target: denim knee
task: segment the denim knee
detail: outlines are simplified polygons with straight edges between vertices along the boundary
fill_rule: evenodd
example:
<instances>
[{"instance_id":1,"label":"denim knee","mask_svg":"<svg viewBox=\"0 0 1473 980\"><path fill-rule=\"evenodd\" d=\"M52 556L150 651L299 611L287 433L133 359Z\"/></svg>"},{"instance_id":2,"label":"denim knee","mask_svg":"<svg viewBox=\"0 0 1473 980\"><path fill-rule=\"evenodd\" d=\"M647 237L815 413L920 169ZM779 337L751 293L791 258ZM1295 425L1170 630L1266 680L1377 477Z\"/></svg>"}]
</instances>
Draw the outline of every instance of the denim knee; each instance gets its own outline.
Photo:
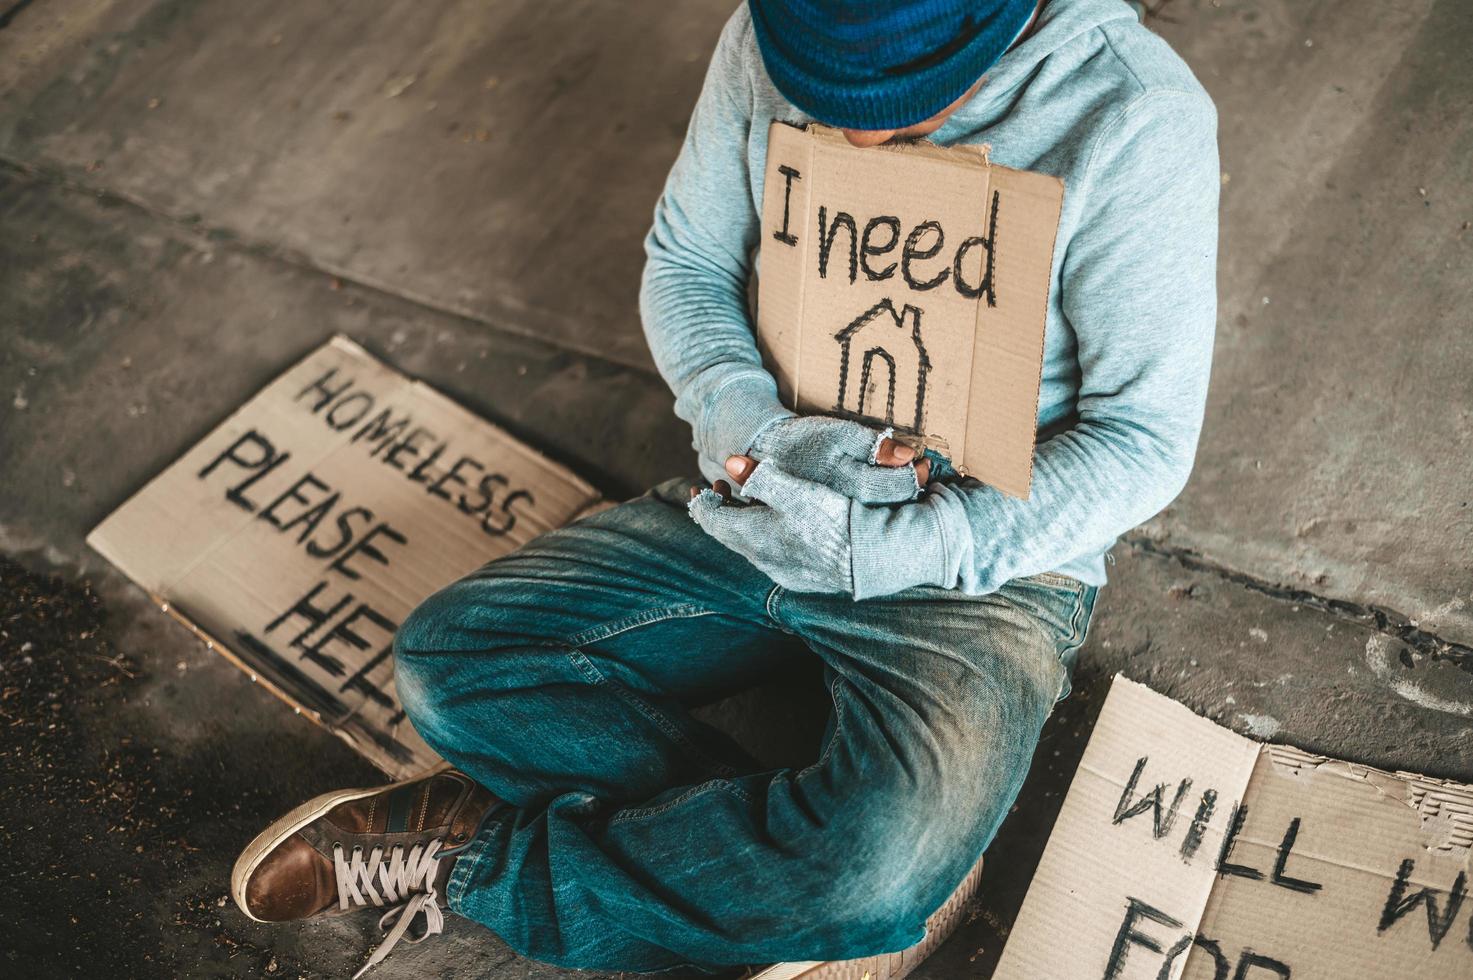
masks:
<instances>
[{"instance_id":1,"label":"denim knee","mask_svg":"<svg viewBox=\"0 0 1473 980\"><path fill-rule=\"evenodd\" d=\"M455 595L456 585L452 584L428 597L412 610L396 631L394 642L394 657L401 663L419 659L421 654L452 648L447 633L455 631L456 609L461 603Z\"/></svg>"},{"instance_id":2,"label":"denim knee","mask_svg":"<svg viewBox=\"0 0 1473 980\"><path fill-rule=\"evenodd\" d=\"M398 628L394 640L394 669L395 685L402 708L420 733L428 738L442 693L447 685L442 684L446 651L452 647L446 632L454 629L454 610L458 602L452 593L452 586L430 596L414 609Z\"/></svg>"},{"instance_id":3,"label":"denim knee","mask_svg":"<svg viewBox=\"0 0 1473 980\"><path fill-rule=\"evenodd\" d=\"M847 958L900 949L918 940L917 932L932 911L924 879L925 873L900 856L908 842L890 839L888 852L851 853L840 847L809 862L810 870L789 883L792 891L781 898L792 926L797 932L843 937L844 947L825 954Z\"/></svg>"},{"instance_id":4,"label":"denim knee","mask_svg":"<svg viewBox=\"0 0 1473 980\"><path fill-rule=\"evenodd\" d=\"M425 660L410 650L400 646L396 638L394 658L394 683L400 707L418 732L427 739L436 711L437 693L439 689L424 669Z\"/></svg>"},{"instance_id":5,"label":"denim knee","mask_svg":"<svg viewBox=\"0 0 1473 980\"><path fill-rule=\"evenodd\" d=\"M843 922L847 932L864 936L871 952L915 940L915 932L977 860L997 821L1011 801L1006 780L986 771L990 760L974 747L979 738L974 735L970 746L935 744L936 753L872 766L867 773L867 782L855 785L798 845L807 857L807 884L797 900L812 921Z\"/></svg>"},{"instance_id":6,"label":"denim knee","mask_svg":"<svg viewBox=\"0 0 1473 980\"><path fill-rule=\"evenodd\" d=\"M528 642L527 609L502 597L499 587L472 577L452 584L427 598L407 616L396 632L394 643L395 681L402 707L427 741L451 702L469 686L493 690L517 683L516 661L506 655Z\"/></svg>"}]
</instances>

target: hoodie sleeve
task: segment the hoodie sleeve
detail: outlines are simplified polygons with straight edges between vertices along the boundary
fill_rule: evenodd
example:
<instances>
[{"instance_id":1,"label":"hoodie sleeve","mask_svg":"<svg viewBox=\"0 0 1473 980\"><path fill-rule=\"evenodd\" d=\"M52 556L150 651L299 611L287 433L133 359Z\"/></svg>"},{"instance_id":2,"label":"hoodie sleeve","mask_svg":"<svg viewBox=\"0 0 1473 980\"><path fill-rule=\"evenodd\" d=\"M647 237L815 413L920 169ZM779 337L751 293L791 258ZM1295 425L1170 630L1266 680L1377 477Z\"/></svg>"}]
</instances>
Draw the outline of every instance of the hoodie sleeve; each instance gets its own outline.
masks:
<instances>
[{"instance_id":1,"label":"hoodie sleeve","mask_svg":"<svg viewBox=\"0 0 1473 980\"><path fill-rule=\"evenodd\" d=\"M758 431L771 421L791 414L779 402L775 381L762 366L748 314L746 296L752 251L759 235L760 218L756 210L746 155L752 126L752 87L741 51L751 23L742 7L728 22L717 45L681 151L669 175L645 243L647 258L641 285L640 306L645 335L659 371L676 395L675 413L691 424L696 449L717 462L747 449Z\"/></svg>"},{"instance_id":2,"label":"hoodie sleeve","mask_svg":"<svg viewBox=\"0 0 1473 980\"><path fill-rule=\"evenodd\" d=\"M1075 426L1037 447L1030 500L1019 500L972 481L935 487L928 503L935 507L942 539L925 578L978 595L994 591L1010 579L1055 569L1080 555L1105 551L1120 534L1158 513L1183 489L1192 466L1204 411L1216 317L1216 257L1219 175L1215 110L1204 93L1170 91L1140 95L1098 136L1080 183L1087 205L1063 258L1058 288L1064 315L1076 333L1081 380Z\"/></svg>"}]
</instances>

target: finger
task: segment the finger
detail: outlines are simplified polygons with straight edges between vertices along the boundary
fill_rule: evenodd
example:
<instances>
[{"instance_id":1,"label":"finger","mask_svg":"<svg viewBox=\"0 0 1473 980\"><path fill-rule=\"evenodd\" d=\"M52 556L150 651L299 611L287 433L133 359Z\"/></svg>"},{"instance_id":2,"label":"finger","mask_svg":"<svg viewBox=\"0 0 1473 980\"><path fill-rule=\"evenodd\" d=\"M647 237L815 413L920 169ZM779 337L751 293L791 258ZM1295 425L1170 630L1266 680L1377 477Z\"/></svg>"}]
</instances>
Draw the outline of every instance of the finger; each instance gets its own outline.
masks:
<instances>
[{"instance_id":1,"label":"finger","mask_svg":"<svg viewBox=\"0 0 1473 980\"><path fill-rule=\"evenodd\" d=\"M693 500L698 496L701 491L701 487L694 485L689 488L689 498Z\"/></svg>"},{"instance_id":2,"label":"finger","mask_svg":"<svg viewBox=\"0 0 1473 980\"><path fill-rule=\"evenodd\" d=\"M828 481L831 485L853 499L865 504L885 504L900 503L916 499L921 487L917 470L911 466L883 466L852 460L845 460L835 471L835 481Z\"/></svg>"},{"instance_id":3,"label":"finger","mask_svg":"<svg viewBox=\"0 0 1473 980\"><path fill-rule=\"evenodd\" d=\"M921 461L915 464L915 469L917 484L922 487L926 485L929 479L931 462L928 458L923 458Z\"/></svg>"},{"instance_id":4,"label":"finger","mask_svg":"<svg viewBox=\"0 0 1473 980\"><path fill-rule=\"evenodd\" d=\"M717 494L719 494L723 502L729 502L732 496L732 490L730 484L724 480L717 480L712 485Z\"/></svg>"},{"instance_id":5,"label":"finger","mask_svg":"<svg viewBox=\"0 0 1473 980\"><path fill-rule=\"evenodd\" d=\"M835 448L845 457L866 462L873 463L881 443L893 435L893 428L888 426L878 430L870 426L851 420L831 420L838 428L839 433L834 442Z\"/></svg>"},{"instance_id":6,"label":"finger","mask_svg":"<svg viewBox=\"0 0 1473 980\"><path fill-rule=\"evenodd\" d=\"M725 462L725 469L739 484L744 483L757 464L756 460L744 455L735 455L727 458Z\"/></svg>"},{"instance_id":7,"label":"finger","mask_svg":"<svg viewBox=\"0 0 1473 980\"><path fill-rule=\"evenodd\" d=\"M947 458L931 449L927 449L924 453L925 459L931 464L927 475L928 479L942 480L954 478L958 475Z\"/></svg>"},{"instance_id":8,"label":"finger","mask_svg":"<svg viewBox=\"0 0 1473 980\"><path fill-rule=\"evenodd\" d=\"M900 442L886 435L880 439L875 452L875 463L882 466L896 467L911 463L916 458L916 451L910 446Z\"/></svg>"},{"instance_id":9,"label":"finger","mask_svg":"<svg viewBox=\"0 0 1473 980\"><path fill-rule=\"evenodd\" d=\"M689 503L688 511L695 522L714 538L732 550L749 558L756 553L754 542L769 540L776 529L777 516L768 508L760 507L735 508L723 506L720 496L714 492L703 492Z\"/></svg>"},{"instance_id":10,"label":"finger","mask_svg":"<svg viewBox=\"0 0 1473 980\"><path fill-rule=\"evenodd\" d=\"M822 484L792 476L769 461L763 461L754 468L743 487L744 494L781 513L814 513L833 510L840 505L847 506L847 499Z\"/></svg>"}]
</instances>

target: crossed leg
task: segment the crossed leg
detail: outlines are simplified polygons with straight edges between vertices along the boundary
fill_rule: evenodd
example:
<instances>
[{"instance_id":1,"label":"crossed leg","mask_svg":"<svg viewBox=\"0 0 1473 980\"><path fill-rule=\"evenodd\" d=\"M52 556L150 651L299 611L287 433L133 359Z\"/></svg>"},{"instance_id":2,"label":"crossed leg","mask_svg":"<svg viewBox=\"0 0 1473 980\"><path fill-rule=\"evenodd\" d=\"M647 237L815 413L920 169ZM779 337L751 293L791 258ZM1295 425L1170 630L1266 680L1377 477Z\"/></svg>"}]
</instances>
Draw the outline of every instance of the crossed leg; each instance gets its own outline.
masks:
<instances>
[{"instance_id":1,"label":"crossed leg","mask_svg":"<svg viewBox=\"0 0 1473 980\"><path fill-rule=\"evenodd\" d=\"M1022 783L1042 724L1064 681L1060 654L1081 637L1087 590L1063 580L1023 580L987 598L928 588L870 601L787 593L699 530L684 513L684 481L671 481L644 497L546 536L434 596L404 624L396 652L399 692L413 723L433 748L505 801L457 862L448 888L452 908L484 923L524 955L569 966L645 971L692 963L707 966L789 959L843 959L907 947L921 938L924 918L946 898L991 839ZM724 735L690 717L688 706L749 685L800 656L819 656L834 703L823 745L806 769L763 769Z\"/></svg>"}]
</instances>

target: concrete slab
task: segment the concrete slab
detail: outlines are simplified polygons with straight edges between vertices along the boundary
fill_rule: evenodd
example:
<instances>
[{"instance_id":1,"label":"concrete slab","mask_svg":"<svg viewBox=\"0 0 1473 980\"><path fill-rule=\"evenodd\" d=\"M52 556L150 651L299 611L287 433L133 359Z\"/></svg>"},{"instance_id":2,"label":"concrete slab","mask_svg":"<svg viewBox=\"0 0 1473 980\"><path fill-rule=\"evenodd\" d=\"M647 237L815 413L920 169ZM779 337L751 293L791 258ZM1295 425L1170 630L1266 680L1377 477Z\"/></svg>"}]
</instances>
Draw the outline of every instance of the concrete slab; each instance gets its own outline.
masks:
<instances>
[{"instance_id":1,"label":"concrete slab","mask_svg":"<svg viewBox=\"0 0 1473 980\"><path fill-rule=\"evenodd\" d=\"M4 349L0 353L0 453L10 474L0 507L0 546L16 549L43 544L76 562L84 532L273 376L334 333L346 333L408 373L424 377L449 395L581 473L615 500L633 494L664 477L695 472L688 427L673 416L670 394L658 377L418 307L409 302L252 254L119 202L57 189L13 174L0 176L0 324L4 324Z\"/></svg>"},{"instance_id":2,"label":"concrete slab","mask_svg":"<svg viewBox=\"0 0 1473 980\"><path fill-rule=\"evenodd\" d=\"M1241 571L1331 596L1392 608L1433 634L1465 644L1473 640L1473 336L1467 328L1473 301L1473 75L1467 69L1473 7L1461 0L1384 3L1365 0L1320 1L1172 2L1158 27L1192 65L1219 105L1223 165L1219 340L1209 414L1195 476L1182 500L1151 527L1171 543Z\"/></svg>"},{"instance_id":3,"label":"concrete slab","mask_svg":"<svg viewBox=\"0 0 1473 980\"><path fill-rule=\"evenodd\" d=\"M365 283L625 363L649 366L635 308L643 238L729 3L718 0L679 4L411 2L308 4L279 0L247 5L186 0L55 0L21 11L0 43L0 156L59 169L178 217L189 216Z\"/></svg>"}]
</instances>

